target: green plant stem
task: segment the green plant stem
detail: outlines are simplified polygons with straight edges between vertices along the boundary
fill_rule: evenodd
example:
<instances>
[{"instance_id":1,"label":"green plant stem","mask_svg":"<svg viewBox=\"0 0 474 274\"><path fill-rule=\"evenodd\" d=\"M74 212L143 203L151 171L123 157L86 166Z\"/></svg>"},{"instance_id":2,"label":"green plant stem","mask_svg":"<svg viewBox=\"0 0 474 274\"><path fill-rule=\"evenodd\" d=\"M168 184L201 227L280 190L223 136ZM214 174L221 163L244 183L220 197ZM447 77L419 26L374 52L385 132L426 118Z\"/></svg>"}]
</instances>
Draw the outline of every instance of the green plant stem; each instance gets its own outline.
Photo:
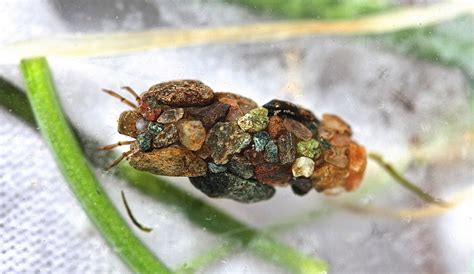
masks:
<instances>
[{"instance_id":1,"label":"green plant stem","mask_svg":"<svg viewBox=\"0 0 474 274\"><path fill-rule=\"evenodd\" d=\"M168 268L136 237L122 218L109 199L86 162L78 143L63 114L57 99L50 72L45 58L33 58L21 61L21 68L27 87L27 93L34 113L42 134L49 144L54 154L56 161L66 180L87 214L107 241L135 273L169 273Z\"/></svg>"},{"instance_id":2,"label":"green plant stem","mask_svg":"<svg viewBox=\"0 0 474 274\"><path fill-rule=\"evenodd\" d=\"M407 189L426 202L436 204L442 206L447 206L446 202L445 202L438 198L432 196L423 190L407 179L402 175L390 164L384 161L382 156L376 153L369 153L369 158L373 160L378 164L399 184Z\"/></svg>"},{"instance_id":3,"label":"green plant stem","mask_svg":"<svg viewBox=\"0 0 474 274\"><path fill-rule=\"evenodd\" d=\"M269 237L260 238L261 234L231 216L178 188L159 177L135 170L127 164L120 164L117 169L120 176L147 195L151 196L163 203L178 207L183 214L187 215L190 221L199 226L205 228L210 232L224 236L234 244L240 246L248 246L260 257L267 258L281 266L296 273L303 273L304 270L311 269L321 273L327 271L327 264L322 260L305 255L293 248L279 243L275 240ZM26 107L16 108L11 108L12 112L20 116L25 112L31 111L26 97L16 96L17 104ZM22 91L15 87L7 93L17 93L22 94ZM250 244L254 239L258 239L258 244ZM33 121L27 121L32 127L34 125ZM272 248L280 248L282 251L276 251ZM4 100L0 100L0 104L5 105ZM305 262L301 266L300 262Z\"/></svg>"}]
</instances>

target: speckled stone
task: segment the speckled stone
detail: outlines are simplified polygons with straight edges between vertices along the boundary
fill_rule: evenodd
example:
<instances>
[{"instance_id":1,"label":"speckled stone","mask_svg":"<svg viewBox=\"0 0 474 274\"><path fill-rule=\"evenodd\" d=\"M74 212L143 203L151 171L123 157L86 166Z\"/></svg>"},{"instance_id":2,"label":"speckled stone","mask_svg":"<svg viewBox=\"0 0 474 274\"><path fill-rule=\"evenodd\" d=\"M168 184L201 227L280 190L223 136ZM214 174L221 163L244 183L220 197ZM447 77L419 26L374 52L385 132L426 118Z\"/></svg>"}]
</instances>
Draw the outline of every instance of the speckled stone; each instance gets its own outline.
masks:
<instances>
[{"instance_id":1,"label":"speckled stone","mask_svg":"<svg viewBox=\"0 0 474 274\"><path fill-rule=\"evenodd\" d=\"M262 131L254 134L253 139L255 150L258 152L264 151L265 149L266 144L270 141L270 137L268 133L264 131Z\"/></svg>"},{"instance_id":2,"label":"speckled stone","mask_svg":"<svg viewBox=\"0 0 474 274\"><path fill-rule=\"evenodd\" d=\"M297 154L301 156L304 156L310 158L318 158L321 153L321 149L319 143L319 142L314 139L312 139L308 141L302 141L297 143Z\"/></svg>"},{"instance_id":3,"label":"speckled stone","mask_svg":"<svg viewBox=\"0 0 474 274\"><path fill-rule=\"evenodd\" d=\"M216 164L225 164L229 161L229 157L233 154L240 153L241 150L249 145L251 141L251 135L245 132L239 128L239 126L234 123L226 122L217 122L210 130L207 137L206 143L209 147L211 151L211 156Z\"/></svg>"},{"instance_id":4,"label":"speckled stone","mask_svg":"<svg viewBox=\"0 0 474 274\"><path fill-rule=\"evenodd\" d=\"M273 139L277 139L282 135L286 133L286 129L283 124L283 118L282 118L279 116L275 115L270 117L269 122L268 128L268 132Z\"/></svg>"},{"instance_id":5,"label":"speckled stone","mask_svg":"<svg viewBox=\"0 0 474 274\"><path fill-rule=\"evenodd\" d=\"M293 133L298 139L306 141L310 140L313 136L313 134L306 126L299 122L295 120L289 118L285 118L283 122L284 125L287 131Z\"/></svg>"},{"instance_id":6,"label":"speckled stone","mask_svg":"<svg viewBox=\"0 0 474 274\"><path fill-rule=\"evenodd\" d=\"M252 203L270 199L275 194L275 189L272 187L251 179L244 179L227 172L220 173L210 173L205 176L199 177L189 178L192 184L198 189L208 196L214 198L229 198L239 202L248 203Z\"/></svg>"},{"instance_id":7,"label":"speckled stone","mask_svg":"<svg viewBox=\"0 0 474 274\"><path fill-rule=\"evenodd\" d=\"M148 131L149 132L155 135L156 135L163 131L164 127L164 125L160 123L154 122L150 122L147 127Z\"/></svg>"},{"instance_id":8,"label":"speckled stone","mask_svg":"<svg viewBox=\"0 0 474 274\"><path fill-rule=\"evenodd\" d=\"M209 162L208 165L208 170L213 173L218 173L225 172L227 169L227 167L222 165L216 165L215 163L211 162Z\"/></svg>"},{"instance_id":9,"label":"speckled stone","mask_svg":"<svg viewBox=\"0 0 474 274\"><path fill-rule=\"evenodd\" d=\"M152 148L153 134L149 132L145 132L138 135L137 136L137 143L140 150L141 151L150 151Z\"/></svg>"},{"instance_id":10,"label":"speckled stone","mask_svg":"<svg viewBox=\"0 0 474 274\"><path fill-rule=\"evenodd\" d=\"M216 95L218 101L225 104L230 105L230 107L226 116L225 120L232 122L236 121L246 113L253 109L258 107L257 103L250 99L236 94L225 92L217 92Z\"/></svg>"},{"instance_id":11,"label":"speckled stone","mask_svg":"<svg viewBox=\"0 0 474 274\"><path fill-rule=\"evenodd\" d=\"M215 123L220 121L224 121L230 107L230 105L221 102L217 101L206 107L197 108L195 107L186 109L186 113L187 113L196 119L200 120L203 124L204 127L208 129L212 127Z\"/></svg>"},{"instance_id":12,"label":"speckled stone","mask_svg":"<svg viewBox=\"0 0 474 274\"><path fill-rule=\"evenodd\" d=\"M230 172L240 177L245 179L249 179L254 176L254 169L253 165L249 162L247 160L244 156L238 155L234 155L231 159L227 165Z\"/></svg>"},{"instance_id":13,"label":"speckled stone","mask_svg":"<svg viewBox=\"0 0 474 274\"><path fill-rule=\"evenodd\" d=\"M201 121L195 120L180 120L177 125L179 138L180 143L184 146L190 150L195 151L199 150L205 142L206 136L206 131Z\"/></svg>"},{"instance_id":14,"label":"speckled stone","mask_svg":"<svg viewBox=\"0 0 474 274\"><path fill-rule=\"evenodd\" d=\"M313 184L312 180L308 178L301 177L299 178L293 178L289 183L291 186L293 193L295 193L297 195L302 196L306 194L313 188Z\"/></svg>"},{"instance_id":15,"label":"speckled stone","mask_svg":"<svg viewBox=\"0 0 474 274\"><path fill-rule=\"evenodd\" d=\"M258 107L258 108L253 109L240 118L238 120L238 124L242 130L253 133L256 132L263 130L267 127L269 121L268 114L268 110L262 107Z\"/></svg>"},{"instance_id":16,"label":"speckled stone","mask_svg":"<svg viewBox=\"0 0 474 274\"><path fill-rule=\"evenodd\" d=\"M142 96L142 100L151 97L156 99L158 103L173 107L184 107L205 106L211 104L214 98L214 93L211 88L199 81L195 80L178 80L176 81L170 81L161 83L153 86L146 92Z\"/></svg>"},{"instance_id":17,"label":"speckled stone","mask_svg":"<svg viewBox=\"0 0 474 274\"><path fill-rule=\"evenodd\" d=\"M163 106L159 104L156 98L152 96L150 96L142 95L142 99L139 104L139 108L140 112L145 119L152 122L157 120L162 111Z\"/></svg>"},{"instance_id":18,"label":"speckled stone","mask_svg":"<svg viewBox=\"0 0 474 274\"><path fill-rule=\"evenodd\" d=\"M134 138L136 138L138 134L138 131L136 127L136 124L139 119L141 119L141 115L138 113L134 111L125 111L120 114L120 116L118 120L118 132L121 134Z\"/></svg>"},{"instance_id":19,"label":"speckled stone","mask_svg":"<svg viewBox=\"0 0 474 274\"><path fill-rule=\"evenodd\" d=\"M293 163L292 168L292 172L294 177L305 177L309 178L313 173L315 164L313 160L307 157L298 157Z\"/></svg>"},{"instance_id":20,"label":"speckled stone","mask_svg":"<svg viewBox=\"0 0 474 274\"><path fill-rule=\"evenodd\" d=\"M276 144L275 140L270 140L267 144L265 148L264 155L264 157L266 161L271 163L275 163L279 161L279 155L277 143Z\"/></svg>"},{"instance_id":21,"label":"speckled stone","mask_svg":"<svg viewBox=\"0 0 474 274\"><path fill-rule=\"evenodd\" d=\"M257 152L256 150L252 149L247 149L243 151L243 154L247 161L253 165L256 165L261 164L265 162L265 160L263 152ZM278 157L277 154L276 152L276 157Z\"/></svg>"},{"instance_id":22,"label":"speckled stone","mask_svg":"<svg viewBox=\"0 0 474 274\"><path fill-rule=\"evenodd\" d=\"M136 169L149 172L157 175L170 176L182 176L189 177L202 176L207 173L207 164L201 159L196 156L190 151L183 148L170 146L162 149L157 149L147 152L143 152L139 151L133 154L129 157L129 164Z\"/></svg>"},{"instance_id":23,"label":"speckled stone","mask_svg":"<svg viewBox=\"0 0 474 274\"><path fill-rule=\"evenodd\" d=\"M272 186L276 185L281 186L286 185L292 177L291 171L289 167L276 164L266 163L265 164L257 165L255 168L255 176L258 181Z\"/></svg>"},{"instance_id":24,"label":"speckled stone","mask_svg":"<svg viewBox=\"0 0 474 274\"><path fill-rule=\"evenodd\" d=\"M177 142L178 140L178 132L177 127L173 124L169 124L165 126L165 128L161 132L154 137L153 142L153 147L156 148L162 148L170 145Z\"/></svg>"},{"instance_id":25,"label":"speckled stone","mask_svg":"<svg viewBox=\"0 0 474 274\"><path fill-rule=\"evenodd\" d=\"M293 134L289 132L288 132L278 138L278 143L279 157L281 164L284 164L291 163L295 160L296 156L296 148L295 139Z\"/></svg>"},{"instance_id":26,"label":"speckled stone","mask_svg":"<svg viewBox=\"0 0 474 274\"><path fill-rule=\"evenodd\" d=\"M172 123L179 121L184 115L184 109L182 108L170 108L163 111L156 121L159 123L165 124Z\"/></svg>"}]
</instances>

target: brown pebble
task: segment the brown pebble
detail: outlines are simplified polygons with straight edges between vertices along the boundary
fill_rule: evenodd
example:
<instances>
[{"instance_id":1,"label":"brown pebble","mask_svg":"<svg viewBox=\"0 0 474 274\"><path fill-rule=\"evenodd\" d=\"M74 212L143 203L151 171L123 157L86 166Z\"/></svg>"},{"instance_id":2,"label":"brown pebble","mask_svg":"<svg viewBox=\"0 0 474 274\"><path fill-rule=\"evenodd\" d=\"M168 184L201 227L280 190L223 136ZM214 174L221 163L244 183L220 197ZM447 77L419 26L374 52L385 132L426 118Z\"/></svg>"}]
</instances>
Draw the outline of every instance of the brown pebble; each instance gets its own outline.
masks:
<instances>
[{"instance_id":1,"label":"brown pebble","mask_svg":"<svg viewBox=\"0 0 474 274\"><path fill-rule=\"evenodd\" d=\"M339 117L335 115L329 114L323 114L322 119L321 126L330 130L336 131L337 133L342 134L346 134L350 136L352 135L352 131L349 125L343 120Z\"/></svg>"},{"instance_id":2,"label":"brown pebble","mask_svg":"<svg viewBox=\"0 0 474 274\"><path fill-rule=\"evenodd\" d=\"M202 146L206 138L206 131L201 122L196 120L181 120L178 124L177 129L178 127L178 132L180 143L184 146L190 150L194 151L199 150Z\"/></svg>"},{"instance_id":3,"label":"brown pebble","mask_svg":"<svg viewBox=\"0 0 474 274\"><path fill-rule=\"evenodd\" d=\"M257 165L255 168L255 173L256 179L260 182L270 185L275 186L275 185L282 186L287 185L292 177L291 167L277 164L265 163L266 164Z\"/></svg>"},{"instance_id":4,"label":"brown pebble","mask_svg":"<svg viewBox=\"0 0 474 274\"><path fill-rule=\"evenodd\" d=\"M153 142L153 147L156 148L162 148L170 145L178 141L178 132L177 127L173 124L169 124L165 126L165 128L161 132L154 137Z\"/></svg>"},{"instance_id":5,"label":"brown pebble","mask_svg":"<svg viewBox=\"0 0 474 274\"><path fill-rule=\"evenodd\" d=\"M349 175L346 182L345 187L346 191L351 191L357 188L360 184L362 180L366 167L367 163L367 159L366 152L364 147L352 142L349 146Z\"/></svg>"},{"instance_id":6,"label":"brown pebble","mask_svg":"<svg viewBox=\"0 0 474 274\"><path fill-rule=\"evenodd\" d=\"M243 153L244 157L253 165L257 165L260 164L265 163L264 153L262 152L258 152L254 149L246 149Z\"/></svg>"},{"instance_id":7,"label":"brown pebble","mask_svg":"<svg viewBox=\"0 0 474 274\"><path fill-rule=\"evenodd\" d=\"M236 121L245 114L251 110L259 106L252 100L248 98L234 94L225 92L217 92L216 95L217 100L222 103L229 105L230 107L226 116L225 120L232 122Z\"/></svg>"},{"instance_id":8,"label":"brown pebble","mask_svg":"<svg viewBox=\"0 0 474 274\"><path fill-rule=\"evenodd\" d=\"M184 112L183 108L170 108L163 111L162 112L156 121L156 122L164 124L172 123L176 122L182 118L184 114Z\"/></svg>"},{"instance_id":9,"label":"brown pebble","mask_svg":"<svg viewBox=\"0 0 474 274\"><path fill-rule=\"evenodd\" d=\"M211 151L209 147L204 143L200 149L196 151L195 152L196 155L203 159L208 159L211 155Z\"/></svg>"},{"instance_id":10,"label":"brown pebble","mask_svg":"<svg viewBox=\"0 0 474 274\"><path fill-rule=\"evenodd\" d=\"M210 105L205 107L199 108L194 107L192 108L186 108L186 112L196 119L200 120L203 124L204 127L208 129L212 127L215 123L224 120L228 112L230 105L217 101Z\"/></svg>"},{"instance_id":11,"label":"brown pebble","mask_svg":"<svg viewBox=\"0 0 474 274\"><path fill-rule=\"evenodd\" d=\"M330 192L332 188L337 190L344 187L347 179L349 175L349 171L347 169L339 168L329 163L325 163L325 164L315 169L311 177L315 188L319 192Z\"/></svg>"},{"instance_id":12,"label":"brown pebble","mask_svg":"<svg viewBox=\"0 0 474 274\"><path fill-rule=\"evenodd\" d=\"M214 93L211 88L199 81L195 80L177 80L175 81L170 81L157 84L153 86L146 92L142 95L142 99L152 96L156 99L158 103L173 107L182 107L205 106L211 104L214 98Z\"/></svg>"},{"instance_id":13,"label":"brown pebble","mask_svg":"<svg viewBox=\"0 0 474 274\"><path fill-rule=\"evenodd\" d=\"M331 148L327 150L323 150L323 155L325 162L327 162L337 167L342 168L347 168L347 167L349 163L349 152L348 147L338 147L332 146Z\"/></svg>"},{"instance_id":14,"label":"brown pebble","mask_svg":"<svg viewBox=\"0 0 474 274\"><path fill-rule=\"evenodd\" d=\"M296 144L295 139L293 134L289 132L287 132L279 137L278 140L278 145L279 157L281 164L285 164L292 163L296 158Z\"/></svg>"},{"instance_id":15,"label":"brown pebble","mask_svg":"<svg viewBox=\"0 0 474 274\"><path fill-rule=\"evenodd\" d=\"M268 132L273 139L276 139L286 132L286 130L283 124L283 119L279 116L275 115L270 117L268 127Z\"/></svg>"},{"instance_id":16,"label":"brown pebble","mask_svg":"<svg viewBox=\"0 0 474 274\"><path fill-rule=\"evenodd\" d=\"M193 177L206 175L207 171L207 164L201 159L188 150L180 147L173 146L160 149L155 149L148 152L143 152L139 151L133 154L129 158L129 162L131 166L139 170L150 172L157 175L170 176L176 176Z\"/></svg>"},{"instance_id":17,"label":"brown pebble","mask_svg":"<svg viewBox=\"0 0 474 274\"><path fill-rule=\"evenodd\" d=\"M299 122L290 118L285 118L283 122L284 126L285 126L286 130L294 134L298 139L306 141L310 140L313 136L313 133L306 126Z\"/></svg>"}]
</instances>

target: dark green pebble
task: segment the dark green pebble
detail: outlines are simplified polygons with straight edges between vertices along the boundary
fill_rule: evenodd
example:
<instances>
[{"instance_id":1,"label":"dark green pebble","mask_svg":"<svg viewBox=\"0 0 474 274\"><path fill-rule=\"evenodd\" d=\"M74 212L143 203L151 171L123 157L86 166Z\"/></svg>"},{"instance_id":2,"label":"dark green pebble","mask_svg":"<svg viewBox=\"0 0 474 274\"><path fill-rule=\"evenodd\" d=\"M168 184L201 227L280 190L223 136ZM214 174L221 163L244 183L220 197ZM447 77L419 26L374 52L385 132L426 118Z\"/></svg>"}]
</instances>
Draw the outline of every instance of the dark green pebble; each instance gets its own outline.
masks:
<instances>
[{"instance_id":1,"label":"dark green pebble","mask_svg":"<svg viewBox=\"0 0 474 274\"><path fill-rule=\"evenodd\" d=\"M264 157L267 162L273 163L277 163L279 160L278 146L274 140L270 140L267 144L265 148Z\"/></svg>"},{"instance_id":2,"label":"dark green pebble","mask_svg":"<svg viewBox=\"0 0 474 274\"><path fill-rule=\"evenodd\" d=\"M148 131L153 134L155 135L158 134L163 131L164 127L164 125L160 123L154 122L152 122L148 124Z\"/></svg>"},{"instance_id":3,"label":"dark green pebble","mask_svg":"<svg viewBox=\"0 0 474 274\"><path fill-rule=\"evenodd\" d=\"M145 132L140 134L139 134L136 139L137 139L138 146L141 151L147 151L151 150L152 146L153 134L149 132Z\"/></svg>"},{"instance_id":4,"label":"dark green pebble","mask_svg":"<svg viewBox=\"0 0 474 274\"><path fill-rule=\"evenodd\" d=\"M253 140L255 146L255 150L258 152L264 151L265 149L266 144L271 140L270 136L267 132L263 131L254 133Z\"/></svg>"},{"instance_id":5,"label":"dark green pebble","mask_svg":"<svg viewBox=\"0 0 474 274\"><path fill-rule=\"evenodd\" d=\"M254 168L252 164L243 156L239 155L234 155L231 159L227 165L230 172L242 178L247 179L248 179L254 176Z\"/></svg>"},{"instance_id":6,"label":"dark green pebble","mask_svg":"<svg viewBox=\"0 0 474 274\"><path fill-rule=\"evenodd\" d=\"M252 203L270 199L275 194L275 189L272 187L251 179L244 179L227 172L223 172L214 174L210 173L205 176L199 177L190 177L189 179L194 186L208 196L214 198L227 198L244 203Z\"/></svg>"},{"instance_id":7,"label":"dark green pebble","mask_svg":"<svg viewBox=\"0 0 474 274\"><path fill-rule=\"evenodd\" d=\"M212 162L209 162L208 164L208 168L210 172L214 173L218 173L223 172L227 170L227 167L222 165L218 165Z\"/></svg>"}]
</instances>

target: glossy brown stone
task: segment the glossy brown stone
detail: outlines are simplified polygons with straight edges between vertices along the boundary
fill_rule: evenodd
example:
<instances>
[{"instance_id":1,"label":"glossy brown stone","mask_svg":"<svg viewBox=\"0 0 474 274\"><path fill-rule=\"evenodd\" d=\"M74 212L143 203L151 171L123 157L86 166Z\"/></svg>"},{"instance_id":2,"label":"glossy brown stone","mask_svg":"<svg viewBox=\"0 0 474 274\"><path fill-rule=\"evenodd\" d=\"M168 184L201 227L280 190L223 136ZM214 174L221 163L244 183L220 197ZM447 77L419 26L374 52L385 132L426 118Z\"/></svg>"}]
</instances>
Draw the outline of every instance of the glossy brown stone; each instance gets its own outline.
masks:
<instances>
[{"instance_id":1,"label":"glossy brown stone","mask_svg":"<svg viewBox=\"0 0 474 274\"><path fill-rule=\"evenodd\" d=\"M275 139L279 138L282 134L286 133L286 129L283 123L283 118L279 117L281 116L273 115L275 116L271 116L269 120L268 129L267 127L268 132L273 139Z\"/></svg>"},{"instance_id":2,"label":"glossy brown stone","mask_svg":"<svg viewBox=\"0 0 474 274\"><path fill-rule=\"evenodd\" d=\"M321 124L321 126L330 130L332 130L338 133L339 134L346 134L350 136L352 135L352 131L349 125L343 120L339 117L335 115L329 114L323 114Z\"/></svg>"},{"instance_id":3,"label":"glossy brown stone","mask_svg":"<svg viewBox=\"0 0 474 274\"><path fill-rule=\"evenodd\" d=\"M310 140L313 136L313 134L306 126L299 122L290 118L285 118L283 122L283 124L287 131L293 133L297 138L301 140L306 141Z\"/></svg>"},{"instance_id":4,"label":"glossy brown stone","mask_svg":"<svg viewBox=\"0 0 474 274\"><path fill-rule=\"evenodd\" d=\"M258 165L255 167L255 173L256 179L260 182L270 185L275 186L275 185L282 186L286 185L292 177L291 167L287 166L280 165L276 164L267 163Z\"/></svg>"},{"instance_id":5,"label":"glossy brown stone","mask_svg":"<svg viewBox=\"0 0 474 274\"><path fill-rule=\"evenodd\" d=\"M217 101L211 104L211 105L199 108L195 107L186 109L186 113L187 113L196 119L200 120L203 124L204 127L208 129L212 127L215 123L224 120L229 110L230 105Z\"/></svg>"},{"instance_id":6,"label":"glossy brown stone","mask_svg":"<svg viewBox=\"0 0 474 274\"><path fill-rule=\"evenodd\" d=\"M206 139L206 131L201 121L195 120L180 120L177 124L179 139L180 142L183 146L192 151L196 151L200 149L204 143Z\"/></svg>"},{"instance_id":7,"label":"glossy brown stone","mask_svg":"<svg viewBox=\"0 0 474 274\"><path fill-rule=\"evenodd\" d=\"M204 176L207 172L207 164L201 159L188 150L180 147L173 146L160 149L155 149L148 152L143 152L139 151L133 154L129 157L129 164L136 169L149 172L157 175L172 176L182 176L189 177Z\"/></svg>"},{"instance_id":8,"label":"glossy brown stone","mask_svg":"<svg viewBox=\"0 0 474 274\"><path fill-rule=\"evenodd\" d=\"M349 146L349 175L346 182L345 187L346 191L352 191L357 188L360 184L362 180L366 167L367 163L367 159L366 152L364 147L352 142Z\"/></svg>"},{"instance_id":9,"label":"glossy brown stone","mask_svg":"<svg viewBox=\"0 0 474 274\"><path fill-rule=\"evenodd\" d=\"M211 150L210 150L209 146L208 146L204 143L200 149L196 151L195 150L195 154L199 157L203 159L207 159L210 158L211 154Z\"/></svg>"},{"instance_id":10,"label":"glossy brown stone","mask_svg":"<svg viewBox=\"0 0 474 274\"><path fill-rule=\"evenodd\" d=\"M342 168L347 168L349 163L349 151L348 147L339 147L333 146L329 149L325 150L323 150L323 156L325 161L337 167Z\"/></svg>"},{"instance_id":11,"label":"glossy brown stone","mask_svg":"<svg viewBox=\"0 0 474 274\"><path fill-rule=\"evenodd\" d=\"M173 107L182 107L205 106L211 104L214 98L214 93L211 88L199 81L195 80L178 80L176 81L170 81L161 83L153 86L146 92L142 94L142 98L153 97L157 100L158 103Z\"/></svg>"}]
</instances>

